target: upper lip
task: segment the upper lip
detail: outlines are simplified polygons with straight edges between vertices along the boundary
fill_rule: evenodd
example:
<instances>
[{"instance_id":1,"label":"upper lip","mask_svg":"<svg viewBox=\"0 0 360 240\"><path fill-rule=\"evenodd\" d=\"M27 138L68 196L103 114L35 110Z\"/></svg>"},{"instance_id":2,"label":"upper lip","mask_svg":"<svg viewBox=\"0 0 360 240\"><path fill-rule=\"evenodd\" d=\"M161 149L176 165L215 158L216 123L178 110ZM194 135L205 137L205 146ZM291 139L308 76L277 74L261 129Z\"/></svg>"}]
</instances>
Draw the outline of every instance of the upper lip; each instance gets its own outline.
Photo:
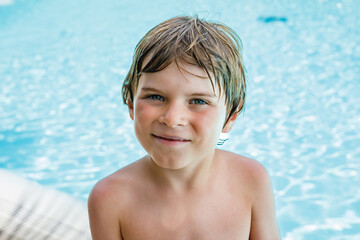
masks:
<instances>
[{"instance_id":1,"label":"upper lip","mask_svg":"<svg viewBox=\"0 0 360 240\"><path fill-rule=\"evenodd\" d=\"M174 141L190 141L190 139L185 138L177 136L163 135L152 134L153 136L164 139Z\"/></svg>"}]
</instances>

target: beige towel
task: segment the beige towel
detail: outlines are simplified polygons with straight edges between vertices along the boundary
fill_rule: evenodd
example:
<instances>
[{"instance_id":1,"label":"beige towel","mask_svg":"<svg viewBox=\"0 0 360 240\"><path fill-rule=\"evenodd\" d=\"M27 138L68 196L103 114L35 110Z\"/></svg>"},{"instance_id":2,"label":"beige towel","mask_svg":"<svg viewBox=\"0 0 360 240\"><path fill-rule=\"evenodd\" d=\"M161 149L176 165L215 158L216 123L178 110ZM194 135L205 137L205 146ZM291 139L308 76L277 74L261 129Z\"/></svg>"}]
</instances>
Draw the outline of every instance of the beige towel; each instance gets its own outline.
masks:
<instances>
[{"instance_id":1,"label":"beige towel","mask_svg":"<svg viewBox=\"0 0 360 240\"><path fill-rule=\"evenodd\" d=\"M1 168L0 170L0 240L5 240L9 239L16 240L40 240L44 239L53 240L83 240L91 239L90 234L87 210L85 202L61 192L40 185L34 182L29 181Z\"/></svg>"}]
</instances>

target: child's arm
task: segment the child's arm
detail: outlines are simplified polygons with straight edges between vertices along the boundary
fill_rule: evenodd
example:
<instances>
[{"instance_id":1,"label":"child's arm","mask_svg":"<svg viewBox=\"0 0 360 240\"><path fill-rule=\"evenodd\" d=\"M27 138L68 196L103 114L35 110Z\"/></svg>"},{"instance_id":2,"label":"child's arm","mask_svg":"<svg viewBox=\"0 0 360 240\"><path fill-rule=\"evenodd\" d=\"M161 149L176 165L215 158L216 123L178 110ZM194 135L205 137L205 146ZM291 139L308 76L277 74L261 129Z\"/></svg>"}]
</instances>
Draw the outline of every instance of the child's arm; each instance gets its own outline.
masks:
<instances>
[{"instance_id":1,"label":"child's arm","mask_svg":"<svg viewBox=\"0 0 360 240\"><path fill-rule=\"evenodd\" d=\"M263 240L261 239L272 240L277 240L281 239L280 233L277 224L275 210L275 203L270 178L267 172L264 167L258 166L254 171L254 179L255 179L253 188L255 192L254 193L254 197L252 205L252 211L251 224L250 239Z\"/></svg>"},{"instance_id":2,"label":"child's arm","mask_svg":"<svg viewBox=\"0 0 360 240\"><path fill-rule=\"evenodd\" d=\"M118 217L117 205L114 200L113 193L108 185L103 181L101 181L97 184L96 184L89 197L88 202L88 206L90 225L92 237L93 240L122 240L119 220Z\"/></svg>"}]
</instances>

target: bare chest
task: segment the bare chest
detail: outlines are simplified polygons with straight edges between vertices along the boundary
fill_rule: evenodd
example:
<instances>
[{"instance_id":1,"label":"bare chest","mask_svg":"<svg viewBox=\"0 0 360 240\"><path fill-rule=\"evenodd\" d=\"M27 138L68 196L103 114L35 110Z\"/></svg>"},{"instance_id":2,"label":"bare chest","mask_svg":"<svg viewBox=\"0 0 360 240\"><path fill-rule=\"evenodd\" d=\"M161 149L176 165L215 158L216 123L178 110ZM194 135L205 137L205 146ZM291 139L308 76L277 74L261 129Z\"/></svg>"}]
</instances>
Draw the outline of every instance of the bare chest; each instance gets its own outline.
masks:
<instances>
[{"instance_id":1,"label":"bare chest","mask_svg":"<svg viewBox=\"0 0 360 240\"><path fill-rule=\"evenodd\" d=\"M202 197L196 197L185 199L142 199L137 203L133 202L137 207L131 207L132 210L127 212L126 217L121 224L122 234L125 240L149 239L150 240L172 239L177 240L199 240L204 239L208 240L217 239L248 239L250 230L251 212L250 205L245 199L236 199L230 194L223 193L215 195L209 195Z\"/></svg>"}]
</instances>

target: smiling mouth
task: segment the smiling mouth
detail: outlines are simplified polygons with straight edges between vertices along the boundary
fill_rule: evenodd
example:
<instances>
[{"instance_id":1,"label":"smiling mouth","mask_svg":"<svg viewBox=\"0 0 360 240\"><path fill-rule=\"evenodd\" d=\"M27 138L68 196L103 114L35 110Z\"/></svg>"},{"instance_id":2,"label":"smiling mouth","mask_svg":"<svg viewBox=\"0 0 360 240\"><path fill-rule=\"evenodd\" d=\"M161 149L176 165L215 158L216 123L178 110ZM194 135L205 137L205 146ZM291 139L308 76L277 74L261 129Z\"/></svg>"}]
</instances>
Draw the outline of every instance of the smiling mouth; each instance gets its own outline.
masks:
<instances>
[{"instance_id":1,"label":"smiling mouth","mask_svg":"<svg viewBox=\"0 0 360 240\"><path fill-rule=\"evenodd\" d=\"M185 139L180 137L176 137L164 136L160 136L152 134L151 133L152 137L162 140L172 142L190 142L190 140L189 139Z\"/></svg>"}]
</instances>

